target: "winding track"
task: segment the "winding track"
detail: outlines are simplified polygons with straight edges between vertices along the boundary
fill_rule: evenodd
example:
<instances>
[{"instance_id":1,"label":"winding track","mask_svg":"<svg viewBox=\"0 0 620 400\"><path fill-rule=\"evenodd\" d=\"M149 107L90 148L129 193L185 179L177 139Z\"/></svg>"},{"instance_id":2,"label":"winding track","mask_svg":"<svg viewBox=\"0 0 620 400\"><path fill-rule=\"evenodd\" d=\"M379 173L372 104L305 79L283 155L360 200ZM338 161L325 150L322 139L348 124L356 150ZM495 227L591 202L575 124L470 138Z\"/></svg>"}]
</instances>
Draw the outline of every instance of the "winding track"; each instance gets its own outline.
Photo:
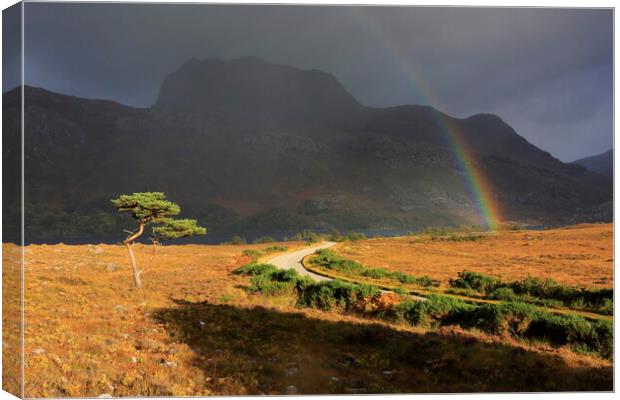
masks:
<instances>
[{"instance_id":1,"label":"winding track","mask_svg":"<svg viewBox=\"0 0 620 400\"><path fill-rule=\"evenodd\" d=\"M277 256L267 260L267 262L275 266L279 269L295 269L301 276L308 276L317 281L328 281L334 279L319 275L308 270L302 265L302 259L307 256L314 253L317 250L327 248L334 246L337 242L324 242L323 244L306 248ZM411 295L411 299L419 301L426 301L426 298L419 296ZM382 292L388 292L388 290L382 290Z\"/></svg>"},{"instance_id":2,"label":"winding track","mask_svg":"<svg viewBox=\"0 0 620 400\"><path fill-rule=\"evenodd\" d=\"M322 281L331 280L333 279L316 274L305 269L300 261L305 257L313 253L317 250L330 247L335 245L335 242L325 242L323 244L306 248L277 256L268 260L267 262L275 266L279 269L295 269L301 276L308 276L317 281Z\"/></svg>"}]
</instances>

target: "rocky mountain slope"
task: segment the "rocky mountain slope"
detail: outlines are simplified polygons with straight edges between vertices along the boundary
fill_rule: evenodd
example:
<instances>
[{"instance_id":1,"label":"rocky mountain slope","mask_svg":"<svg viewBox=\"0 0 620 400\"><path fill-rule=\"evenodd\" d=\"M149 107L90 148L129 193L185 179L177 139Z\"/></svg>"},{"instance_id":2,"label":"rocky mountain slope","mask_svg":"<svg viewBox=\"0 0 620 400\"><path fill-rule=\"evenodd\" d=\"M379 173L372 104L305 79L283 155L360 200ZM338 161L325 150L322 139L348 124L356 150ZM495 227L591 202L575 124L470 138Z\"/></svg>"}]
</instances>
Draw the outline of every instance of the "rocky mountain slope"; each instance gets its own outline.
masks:
<instances>
[{"instance_id":1,"label":"rocky mountain slope","mask_svg":"<svg viewBox=\"0 0 620 400\"><path fill-rule=\"evenodd\" d=\"M430 107L404 106L379 109L364 107L349 94L331 73L276 65L252 57L229 61L214 59L188 61L164 80L158 97L151 108L139 109L104 100L88 100L30 87L25 88L26 217L32 237L49 237L118 235L118 226L124 222L115 216L108 200L122 193L138 191L162 191L181 204L185 214L197 217L213 232L261 232L307 228L419 228L432 225L453 225L482 222L462 169L444 127L448 124L459 130L475 156L476 166L486 174L492 186L494 201L501 205L504 219L537 223L561 223L578 217L588 219L589 210L598 210L597 218L610 219L610 214L599 215L601 205L612 199L611 179L574 164L565 164L527 142L497 116L482 114L459 120ZM4 130L19 130L19 93L15 90L3 94ZM7 161L16 155L15 148L5 145L2 157Z\"/></svg>"},{"instance_id":2,"label":"rocky mountain slope","mask_svg":"<svg viewBox=\"0 0 620 400\"><path fill-rule=\"evenodd\" d=\"M588 170L594 172L607 176L612 177L613 175L613 148L603 153L589 157L584 158L574 161L573 160L573 164L581 165Z\"/></svg>"}]
</instances>

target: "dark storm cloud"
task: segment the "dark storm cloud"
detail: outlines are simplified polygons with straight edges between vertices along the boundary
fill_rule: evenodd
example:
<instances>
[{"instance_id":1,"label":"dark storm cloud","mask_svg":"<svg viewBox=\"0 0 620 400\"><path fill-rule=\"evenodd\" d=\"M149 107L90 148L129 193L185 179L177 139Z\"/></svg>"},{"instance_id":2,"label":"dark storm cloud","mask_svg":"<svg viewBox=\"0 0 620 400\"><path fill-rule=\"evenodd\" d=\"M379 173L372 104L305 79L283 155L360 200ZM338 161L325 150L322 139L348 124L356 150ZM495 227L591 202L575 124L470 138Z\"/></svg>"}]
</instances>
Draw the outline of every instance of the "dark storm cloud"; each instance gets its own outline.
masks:
<instances>
[{"instance_id":1,"label":"dark storm cloud","mask_svg":"<svg viewBox=\"0 0 620 400\"><path fill-rule=\"evenodd\" d=\"M3 91L13 88L21 83L21 4L16 4L2 11L2 29L3 33L2 40L2 56L3 64L2 69Z\"/></svg>"},{"instance_id":2,"label":"dark storm cloud","mask_svg":"<svg viewBox=\"0 0 620 400\"><path fill-rule=\"evenodd\" d=\"M491 112L499 115L530 141L566 161L604 151L612 146L612 14L611 10L350 7L99 4L64 4L26 3L26 83L60 92L95 98L106 98L137 106L148 106L154 102L162 79L189 58L258 56L273 62L332 72L357 99L368 106L386 106L411 103L432 105L450 114L462 117L481 112Z\"/></svg>"}]
</instances>

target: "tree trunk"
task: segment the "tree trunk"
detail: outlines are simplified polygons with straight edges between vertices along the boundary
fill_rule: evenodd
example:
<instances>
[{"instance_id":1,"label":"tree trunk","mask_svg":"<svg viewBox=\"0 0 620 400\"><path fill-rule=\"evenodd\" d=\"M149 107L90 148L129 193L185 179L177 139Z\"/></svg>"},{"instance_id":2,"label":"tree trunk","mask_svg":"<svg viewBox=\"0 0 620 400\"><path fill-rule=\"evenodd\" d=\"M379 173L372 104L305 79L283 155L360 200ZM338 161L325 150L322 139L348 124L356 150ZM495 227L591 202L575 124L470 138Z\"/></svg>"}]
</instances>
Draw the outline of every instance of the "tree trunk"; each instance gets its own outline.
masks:
<instances>
[{"instance_id":1,"label":"tree trunk","mask_svg":"<svg viewBox=\"0 0 620 400\"><path fill-rule=\"evenodd\" d=\"M142 286L140 277L140 273L136 261L132 248L133 241L137 238L143 233L144 229L144 225L145 224L141 223L137 232L129 237L124 241L124 245L125 245L128 251L131 263L135 288L139 290Z\"/></svg>"}]
</instances>

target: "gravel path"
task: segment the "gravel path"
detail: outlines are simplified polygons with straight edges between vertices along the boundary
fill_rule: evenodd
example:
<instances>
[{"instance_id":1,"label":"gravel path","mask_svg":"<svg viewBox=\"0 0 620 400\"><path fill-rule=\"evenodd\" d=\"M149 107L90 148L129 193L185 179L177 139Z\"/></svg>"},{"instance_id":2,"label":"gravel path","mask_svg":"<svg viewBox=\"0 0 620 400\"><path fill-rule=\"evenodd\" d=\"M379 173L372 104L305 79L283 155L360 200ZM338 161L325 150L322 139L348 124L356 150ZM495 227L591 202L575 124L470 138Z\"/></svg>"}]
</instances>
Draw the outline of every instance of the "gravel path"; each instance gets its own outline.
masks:
<instances>
[{"instance_id":1,"label":"gravel path","mask_svg":"<svg viewBox=\"0 0 620 400\"><path fill-rule=\"evenodd\" d=\"M280 269L295 269L301 276L308 276L317 281L331 280L331 278L324 277L311 272L305 269L301 263L301 261L304 257L313 253L317 250L330 247L335 245L335 242L325 242L323 244L306 248L288 253L280 255L266 261Z\"/></svg>"},{"instance_id":2,"label":"gravel path","mask_svg":"<svg viewBox=\"0 0 620 400\"><path fill-rule=\"evenodd\" d=\"M323 244L306 248L288 253L277 256L266 261L280 269L295 269L301 276L308 276L317 281L325 281L332 280L332 278L325 277L314 273L304 268L301 262L304 257L313 253L317 250L327 248L334 246L337 242L325 242ZM419 296L411 295L411 300L426 301L426 298ZM389 292L386 290L382 290L382 292Z\"/></svg>"}]
</instances>

